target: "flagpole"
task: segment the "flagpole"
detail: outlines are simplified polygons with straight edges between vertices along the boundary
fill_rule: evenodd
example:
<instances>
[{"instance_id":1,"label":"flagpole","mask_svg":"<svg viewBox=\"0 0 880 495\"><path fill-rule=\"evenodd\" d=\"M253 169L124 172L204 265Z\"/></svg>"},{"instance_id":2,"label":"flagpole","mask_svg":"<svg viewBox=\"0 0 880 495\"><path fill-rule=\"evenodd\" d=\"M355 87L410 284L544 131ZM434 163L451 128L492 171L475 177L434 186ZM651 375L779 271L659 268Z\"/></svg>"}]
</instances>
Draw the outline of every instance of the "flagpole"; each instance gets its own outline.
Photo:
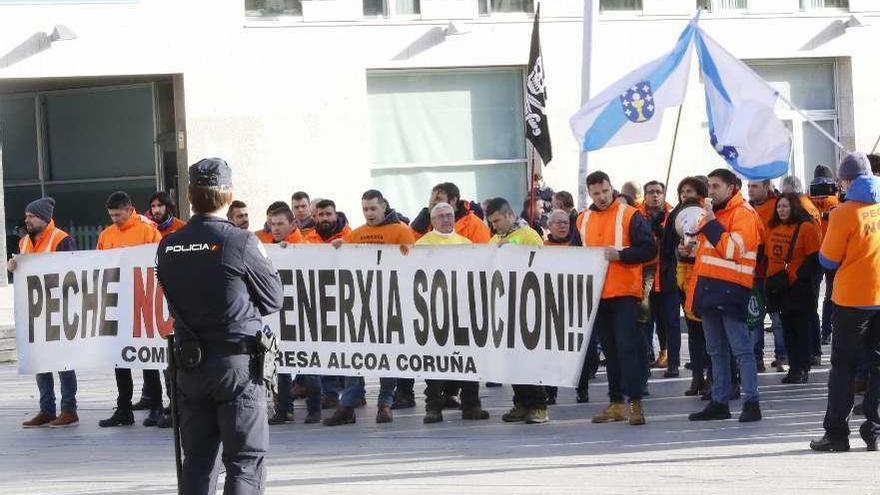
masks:
<instances>
[{"instance_id":1,"label":"flagpole","mask_svg":"<svg viewBox=\"0 0 880 495\"><path fill-rule=\"evenodd\" d=\"M583 106L590 98L591 60L592 62L592 44L598 12L598 4L593 0L584 0L584 19L582 49L581 106ZM586 207L587 197L586 178L588 174L588 153L581 149L579 154L578 179L578 208L582 209Z\"/></svg>"},{"instance_id":2,"label":"flagpole","mask_svg":"<svg viewBox=\"0 0 880 495\"><path fill-rule=\"evenodd\" d=\"M876 151L879 144L880 146L880 135L878 135L878 137L871 151L871 154L874 154Z\"/></svg>"},{"instance_id":3,"label":"flagpole","mask_svg":"<svg viewBox=\"0 0 880 495\"><path fill-rule=\"evenodd\" d=\"M676 151L677 140L682 113L683 108L683 104L680 104L678 110L674 130L673 140L667 170L666 179L664 183L664 202L666 198L669 188L669 182L671 175L671 171L673 164L675 149Z\"/></svg>"}]
</instances>

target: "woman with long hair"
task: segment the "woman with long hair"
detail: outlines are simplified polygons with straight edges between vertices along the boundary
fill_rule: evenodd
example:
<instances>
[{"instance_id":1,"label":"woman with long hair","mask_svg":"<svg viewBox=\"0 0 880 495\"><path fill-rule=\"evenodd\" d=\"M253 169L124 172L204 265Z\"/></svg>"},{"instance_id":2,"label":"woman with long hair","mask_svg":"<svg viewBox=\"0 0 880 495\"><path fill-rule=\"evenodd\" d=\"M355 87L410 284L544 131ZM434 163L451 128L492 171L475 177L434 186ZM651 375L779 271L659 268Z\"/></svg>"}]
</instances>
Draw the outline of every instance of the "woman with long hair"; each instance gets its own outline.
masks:
<instances>
[{"instance_id":1,"label":"woman with long hair","mask_svg":"<svg viewBox=\"0 0 880 495\"><path fill-rule=\"evenodd\" d=\"M821 245L821 235L810 216L804 209L797 193L788 193L779 197L773 217L770 221L766 253L768 260L766 287L768 310L779 311L781 318L786 348L789 353L789 373L782 379L782 383L807 383L810 366L810 314L817 311L816 281L821 274L818 258L818 252Z\"/></svg>"}]
</instances>

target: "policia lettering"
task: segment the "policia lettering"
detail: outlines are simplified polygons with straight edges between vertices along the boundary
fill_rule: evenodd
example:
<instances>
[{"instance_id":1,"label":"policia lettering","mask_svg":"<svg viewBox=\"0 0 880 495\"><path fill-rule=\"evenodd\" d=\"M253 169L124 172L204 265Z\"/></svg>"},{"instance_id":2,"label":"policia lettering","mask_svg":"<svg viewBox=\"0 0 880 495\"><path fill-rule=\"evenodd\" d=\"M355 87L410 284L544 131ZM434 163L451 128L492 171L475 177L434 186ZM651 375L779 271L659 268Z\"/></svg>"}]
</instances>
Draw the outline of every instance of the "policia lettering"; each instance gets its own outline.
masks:
<instances>
[{"instance_id":1,"label":"policia lettering","mask_svg":"<svg viewBox=\"0 0 880 495\"><path fill-rule=\"evenodd\" d=\"M285 295L280 316L280 341L297 342L404 344L413 341L422 346L432 343L441 346L516 348L534 349L541 345L547 350L579 352L584 343L581 329L592 312L594 281L592 275L523 272L435 270L432 274L420 269L413 273L412 294L404 299L413 301L415 317L406 320L401 304L400 282L397 270L283 270L279 271ZM506 311L499 306L506 301Z\"/></svg>"}]
</instances>

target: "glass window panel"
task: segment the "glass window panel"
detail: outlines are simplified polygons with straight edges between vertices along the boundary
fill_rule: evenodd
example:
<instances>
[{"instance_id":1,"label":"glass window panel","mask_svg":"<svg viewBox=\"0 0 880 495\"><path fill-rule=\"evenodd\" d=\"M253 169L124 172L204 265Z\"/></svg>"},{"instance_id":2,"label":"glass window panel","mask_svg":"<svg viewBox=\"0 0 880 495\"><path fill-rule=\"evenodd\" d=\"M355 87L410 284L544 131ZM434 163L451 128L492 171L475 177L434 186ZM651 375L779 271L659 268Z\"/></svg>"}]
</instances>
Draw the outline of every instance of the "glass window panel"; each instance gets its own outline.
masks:
<instances>
[{"instance_id":1,"label":"glass window panel","mask_svg":"<svg viewBox=\"0 0 880 495\"><path fill-rule=\"evenodd\" d=\"M802 10L827 8L848 9L849 7L849 0L800 0L801 8Z\"/></svg>"},{"instance_id":2,"label":"glass window panel","mask_svg":"<svg viewBox=\"0 0 880 495\"><path fill-rule=\"evenodd\" d=\"M398 169L377 169L372 171L373 186L382 191L394 208L412 218L425 206L431 187L442 182L453 182L459 187L463 199L481 202L493 197L505 197L517 212L525 197L527 177L525 162L520 164L429 167ZM352 221L356 226L360 221Z\"/></svg>"},{"instance_id":3,"label":"glass window panel","mask_svg":"<svg viewBox=\"0 0 880 495\"><path fill-rule=\"evenodd\" d=\"M805 183L808 184L813 180L815 167L820 164L825 165L829 167L836 172L838 162L836 145L829 140L819 131L808 122L803 122L803 142L805 173ZM832 136L837 138L835 129L834 122L830 120L820 121L816 123Z\"/></svg>"},{"instance_id":4,"label":"glass window panel","mask_svg":"<svg viewBox=\"0 0 880 495\"><path fill-rule=\"evenodd\" d=\"M792 64L788 63L770 64L750 64L756 72L782 94L790 99L794 105L804 110L836 110L834 66L833 62L815 62L817 63Z\"/></svg>"},{"instance_id":5,"label":"glass window panel","mask_svg":"<svg viewBox=\"0 0 880 495\"><path fill-rule=\"evenodd\" d=\"M16 223L23 221L25 207L32 201L42 197L40 185L34 186L8 186L4 187L4 203L6 218L5 224L7 233L11 233Z\"/></svg>"},{"instance_id":6,"label":"glass window panel","mask_svg":"<svg viewBox=\"0 0 880 495\"><path fill-rule=\"evenodd\" d=\"M0 151L2 155L4 180L8 181L23 180L38 180L38 164L36 120L36 114L34 98L5 98L0 101Z\"/></svg>"},{"instance_id":7,"label":"glass window panel","mask_svg":"<svg viewBox=\"0 0 880 495\"><path fill-rule=\"evenodd\" d=\"M250 15L261 15L270 16L287 15L302 16L302 9L301 0L245 0L245 10Z\"/></svg>"},{"instance_id":8,"label":"glass window panel","mask_svg":"<svg viewBox=\"0 0 880 495\"><path fill-rule=\"evenodd\" d=\"M642 0L600 0L600 11L629 11L633 10L638 11L642 10Z\"/></svg>"},{"instance_id":9,"label":"glass window panel","mask_svg":"<svg viewBox=\"0 0 880 495\"><path fill-rule=\"evenodd\" d=\"M408 14L420 14L420 0L393 0L395 3L395 13L407 15Z\"/></svg>"},{"instance_id":10,"label":"glass window panel","mask_svg":"<svg viewBox=\"0 0 880 495\"><path fill-rule=\"evenodd\" d=\"M363 0L363 10L364 16L386 16L385 0Z\"/></svg>"},{"instance_id":11,"label":"glass window panel","mask_svg":"<svg viewBox=\"0 0 880 495\"><path fill-rule=\"evenodd\" d=\"M85 227L102 228L110 223L107 213L103 206L106 198L113 192L121 190L127 192L131 197L138 212L143 213L148 207L147 203L150 196L156 189L155 179L137 179L86 183L46 185L46 194L56 199L55 219L60 228L68 229L72 226L80 228ZM94 249L94 245L80 246L81 249Z\"/></svg>"},{"instance_id":12,"label":"glass window panel","mask_svg":"<svg viewBox=\"0 0 880 495\"><path fill-rule=\"evenodd\" d=\"M444 73L392 74L375 74L368 76L368 99L371 127L371 152L374 165L461 162L492 159L523 159L525 155L522 106L522 76L520 70L487 70L477 72L459 71Z\"/></svg>"},{"instance_id":13,"label":"glass window panel","mask_svg":"<svg viewBox=\"0 0 880 495\"><path fill-rule=\"evenodd\" d=\"M153 111L153 93L150 85L130 88L66 93L51 93L44 96L49 156L47 168L47 180L62 180L120 176L155 175L155 139Z\"/></svg>"}]
</instances>

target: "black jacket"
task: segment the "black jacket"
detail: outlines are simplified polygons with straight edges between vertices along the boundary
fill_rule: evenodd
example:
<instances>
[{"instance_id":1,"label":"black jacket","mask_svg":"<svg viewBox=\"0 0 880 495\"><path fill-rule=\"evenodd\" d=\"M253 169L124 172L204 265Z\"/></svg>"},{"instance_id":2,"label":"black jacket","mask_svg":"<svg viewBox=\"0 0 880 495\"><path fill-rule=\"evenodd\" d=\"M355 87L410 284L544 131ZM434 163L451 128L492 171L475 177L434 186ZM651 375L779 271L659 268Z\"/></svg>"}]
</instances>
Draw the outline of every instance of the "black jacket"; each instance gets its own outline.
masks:
<instances>
[{"instance_id":1,"label":"black jacket","mask_svg":"<svg viewBox=\"0 0 880 495\"><path fill-rule=\"evenodd\" d=\"M206 341L238 341L245 337L254 336L262 329L261 316L279 311L282 305L282 288L279 275L265 254L264 249L253 233L238 228L224 218L197 214L182 228L161 241L157 253L157 271L173 314L182 324L175 322L175 334L182 340L197 338Z\"/></svg>"}]
</instances>

